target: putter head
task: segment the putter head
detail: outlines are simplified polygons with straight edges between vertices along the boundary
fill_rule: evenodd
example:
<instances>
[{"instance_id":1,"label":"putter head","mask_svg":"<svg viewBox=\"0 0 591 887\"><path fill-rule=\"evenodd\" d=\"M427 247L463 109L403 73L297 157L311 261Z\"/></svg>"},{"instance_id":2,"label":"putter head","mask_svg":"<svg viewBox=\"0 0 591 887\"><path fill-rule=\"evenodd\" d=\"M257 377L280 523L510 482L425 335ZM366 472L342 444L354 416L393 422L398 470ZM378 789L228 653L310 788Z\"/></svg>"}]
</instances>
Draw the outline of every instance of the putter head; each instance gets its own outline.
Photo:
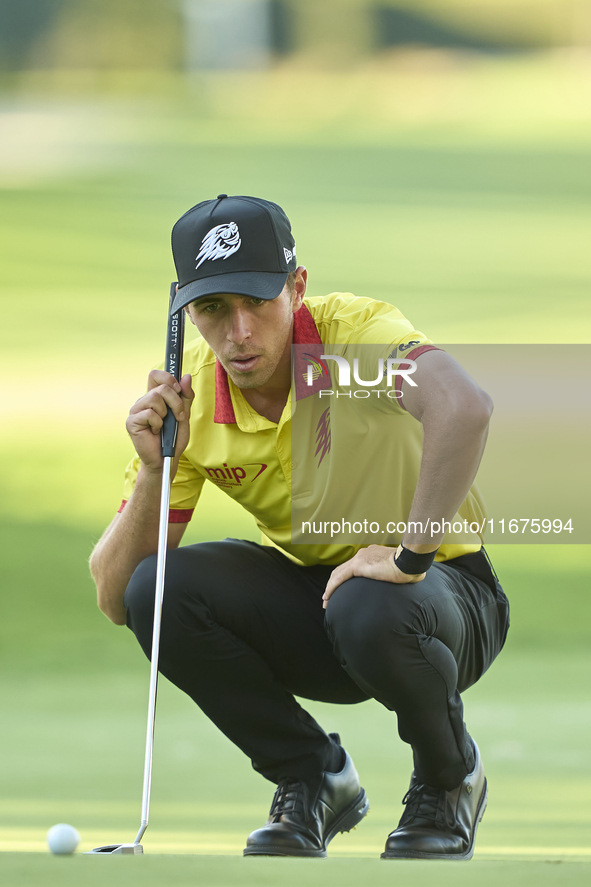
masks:
<instances>
[{"instance_id":1,"label":"putter head","mask_svg":"<svg viewBox=\"0 0 591 887\"><path fill-rule=\"evenodd\" d=\"M101 854L129 854L134 855L143 854L143 848L141 844L137 843L125 843L123 844L117 844L100 846L90 851L86 851L84 855Z\"/></svg>"}]
</instances>

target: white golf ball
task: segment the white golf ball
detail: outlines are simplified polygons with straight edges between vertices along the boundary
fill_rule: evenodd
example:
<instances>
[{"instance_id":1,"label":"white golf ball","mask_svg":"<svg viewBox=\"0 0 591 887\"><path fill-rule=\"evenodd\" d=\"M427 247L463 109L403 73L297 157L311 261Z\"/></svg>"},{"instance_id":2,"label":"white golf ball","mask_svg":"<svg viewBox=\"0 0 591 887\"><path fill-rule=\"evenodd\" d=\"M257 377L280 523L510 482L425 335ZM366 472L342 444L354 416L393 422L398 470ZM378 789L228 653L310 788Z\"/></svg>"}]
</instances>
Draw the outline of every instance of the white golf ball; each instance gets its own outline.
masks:
<instances>
[{"instance_id":1,"label":"white golf ball","mask_svg":"<svg viewBox=\"0 0 591 887\"><path fill-rule=\"evenodd\" d=\"M50 828L47 835L47 842L50 850L53 854L64 855L73 853L80 842L80 836L77 830L73 826L63 823L59 823Z\"/></svg>"}]
</instances>

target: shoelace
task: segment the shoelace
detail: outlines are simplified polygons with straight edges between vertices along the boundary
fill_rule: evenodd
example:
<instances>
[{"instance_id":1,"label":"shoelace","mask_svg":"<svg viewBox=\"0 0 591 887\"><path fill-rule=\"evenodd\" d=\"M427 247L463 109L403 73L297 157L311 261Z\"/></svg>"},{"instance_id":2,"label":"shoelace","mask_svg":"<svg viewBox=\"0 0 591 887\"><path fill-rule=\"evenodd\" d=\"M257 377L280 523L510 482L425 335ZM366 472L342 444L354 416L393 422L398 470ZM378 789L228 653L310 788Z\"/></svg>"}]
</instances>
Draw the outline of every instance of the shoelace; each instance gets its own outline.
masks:
<instances>
[{"instance_id":1,"label":"shoelace","mask_svg":"<svg viewBox=\"0 0 591 887\"><path fill-rule=\"evenodd\" d=\"M453 828L456 824L456 819L453 808L449 801L447 792L443 789L437 789L428 785L415 783L409 789L402 801L406 808L400 823L407 823L418 817L434 821L438 828Z\"/></svg>"},{"instance_id":2,"label":"shoelace","mask_svg":"<svg viewBox=\"0 0 591 887\"><path fill-rule=\"evenodd\" d=\"M299 814L303 822L307 819L309 806L308 801L308 787L306 783L302 781L292 780L286 779L279 783L272 802L269 818L270 822L279 822L285 814Z\"/></svg>"}]
</instances>

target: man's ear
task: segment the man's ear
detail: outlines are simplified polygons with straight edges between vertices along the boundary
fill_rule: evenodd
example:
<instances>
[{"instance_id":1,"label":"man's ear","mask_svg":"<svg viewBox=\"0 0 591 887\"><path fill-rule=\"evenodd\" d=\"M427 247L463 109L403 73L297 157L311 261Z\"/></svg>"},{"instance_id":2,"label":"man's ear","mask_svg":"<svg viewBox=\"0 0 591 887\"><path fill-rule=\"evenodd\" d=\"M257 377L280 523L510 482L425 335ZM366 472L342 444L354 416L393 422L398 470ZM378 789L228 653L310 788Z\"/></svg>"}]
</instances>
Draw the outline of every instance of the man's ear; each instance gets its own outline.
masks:
<instances>
[{"instance_id":1,"label":"man's ear","mask_svg":"<svg viewBox=\"0 0 591 887\"><path fill-rule=\"evenodd\" d=\"M296 270L296 278L294 284L294 292L292 300L292 306L294 314L301 307L307 286L307 275L308 277L307 269L303 266L299 266Z\"/></svg>"}]
</instances>

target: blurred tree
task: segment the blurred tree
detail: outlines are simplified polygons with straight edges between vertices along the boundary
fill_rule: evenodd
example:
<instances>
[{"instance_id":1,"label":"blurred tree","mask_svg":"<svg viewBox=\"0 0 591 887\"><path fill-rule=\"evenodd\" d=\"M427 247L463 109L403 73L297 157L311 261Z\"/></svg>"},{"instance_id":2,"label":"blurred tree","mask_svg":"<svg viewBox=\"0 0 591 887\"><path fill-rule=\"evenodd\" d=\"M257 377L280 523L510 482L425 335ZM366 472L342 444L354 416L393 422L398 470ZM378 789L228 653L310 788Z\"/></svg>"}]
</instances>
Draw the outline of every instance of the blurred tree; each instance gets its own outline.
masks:
<instances>
[{"instance_id":1,"label":"blurred tree","mask_svg":"<svg viewBox=\"0 0 591 887\"><path fill-rule=\"evenodd\" d=\"M331 66L347 67L350 63L371 52L372 44L371 11L373 4L372 0L285 0L285 5L294 24L294 40L295 48L316 63Z\"/></svg>"},{"instance_id":2,"label":"blurred tree","mask_svg":"<svg viewBox=\"0 0 591 887\"><path fill-rule=\"evenodd\" d=\"M283 0L270 0L271 31L272 35L272 44L275 51L279 54L286 54L293 50L295 46L294 23L294 10L290 9L289 4Z\"/></svg>"},{"instance_id":3,"label":"blurred tree","mask_svg":"<svg viewBox=\"0 0 591 887\"><path fill-rule=\"evenodd\" d=\"M462 45L476 50L497 47L589 46L591 39L591 0L270 0L272 49L279 54L292 51L327 66L345 66L381 47L420 41L429 45ZM172 69L184 67L182 0L0 0L0 70L61 68L98 70L119 69Z\"/></svg>"},{"instance_id":4,"label":"blurred tree","mask_svg":"<svg viewBox=\"0 0 591 887\"><path fill-rule=\"evenodd\" d=\"M399 47L409 45L470 51L491 54L532 49L532 41L518 42L514 39L491 38L486 30L475 28L473 23L467 23L453 19L442 19L431 14L429 10L408 9L395 5L382 3L371 8L374 38L374 46L378 48Z\"/></svg>"},{"instance_id":5,"label":"blurred tree","mask_svg":"<svg viewBox=\"0 0 591 887\"><path fill-rule=\"evenodd\" d=\"M92 69L96 70L115 69L171 69L182 67L183 55L180 6L178 0L60 0L60 12L53 19L50 27L38 38L28 59L29 67L36 68Z\"/></svg>"},{"instance_id":6,"label":"blurred tree","mask_svg":"<svg viewBox=\"0 0 591 887\"><path fill-rule=\"evenodd\" d=\"M59 11L47 20L47 26L38 30L28 44L27 66L38 69L51 68L104 70L113 69L178 69L184 66L185 48L184 44L183 9L181 0L40 0L48 4L59 4ZM290 51L293 43L290 11L283 0L270 0L269 5L272 49L278 53ZM25 0L31 5L38 0Z\"/></svg>"},{"instance_id":7,"label":"blurred tree","mask_svg":"<svg viewBox=\"0 0 591 887\"><path fill-rule=\"evenodd\" d=\"M589 13L590 0L367 0L374 6L404 11L410 15L418 15L424 20L431 20L435 27L455 29L467 39L492 45L519 48L527 47L540 48L572 44L573 20L577 14L583 20ZM576 12L586 8L587 12Z\"/></svg>"},{"instance_id":8,"label":"blurred tree","mask_svg":"<svg viewBox=\"0 0 591 887\"><path fill-rule=\"evenodd\" d=\"M343 60L353 58L378 46L422 42L427 45L449 45L479 50L538 48L569 45L577 42L576 31L579 43L588 45L591 33L591 0L284 0L296 23L297 49L312 52L317 48L328 58L335 55ZM386 38L376 33L376 20L390 36ZM393 36L393 30L400 32L400 39ZM417 28L421 31L421 40L417 40Z\"/></svg>"},{"instance_id":9,"label":"blurred tree","mask_svg":"<svg viewBox=\"0 0 591 887\"><path fill-rule=\"evenodd\" d=\"M52 24L60 13L64 0L1 0L0 7L0 68L4 70L24 67L29 58L31 48L35 42Z\"/></svg>"}]
</instances>

